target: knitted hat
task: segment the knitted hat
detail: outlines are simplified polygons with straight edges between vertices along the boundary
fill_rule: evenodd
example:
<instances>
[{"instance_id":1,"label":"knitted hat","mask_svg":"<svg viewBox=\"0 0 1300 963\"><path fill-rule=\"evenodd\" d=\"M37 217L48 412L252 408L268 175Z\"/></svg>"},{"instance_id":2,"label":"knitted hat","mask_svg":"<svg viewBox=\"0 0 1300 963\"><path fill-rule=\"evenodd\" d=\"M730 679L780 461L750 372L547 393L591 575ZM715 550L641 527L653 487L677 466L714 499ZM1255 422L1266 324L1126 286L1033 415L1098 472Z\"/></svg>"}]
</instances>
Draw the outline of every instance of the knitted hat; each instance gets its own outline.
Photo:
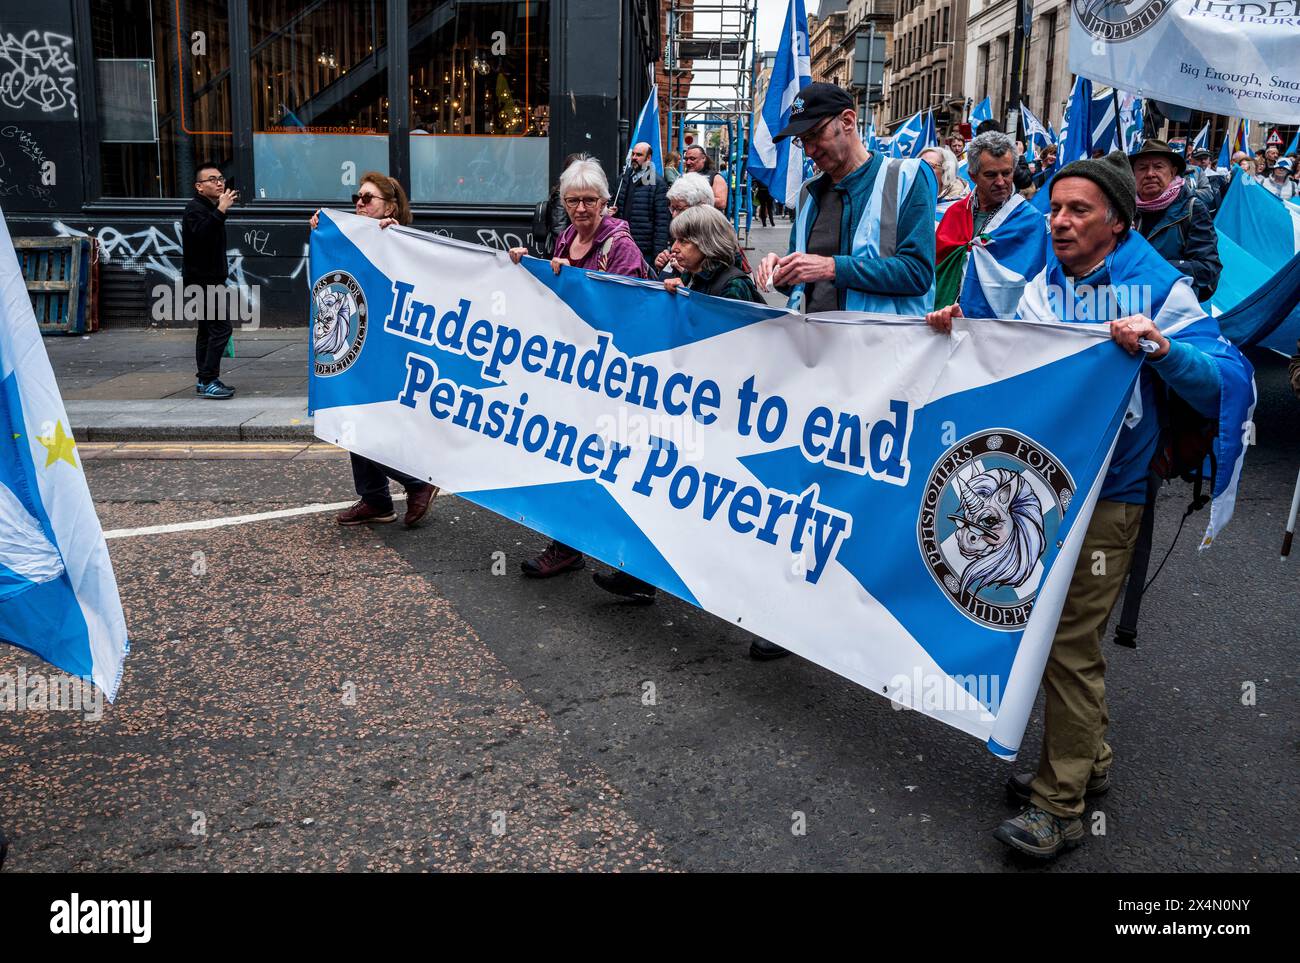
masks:
<instances>
[{"instance_id":1,"label":"knitted hat","mask_svg":"<svg viewBox=\"0 0 1300 963\"><path fill-rule=\"evenodd\" d=\"M1090 180L1096 184L1111 201L1124 224L1131 225L1136 214L1136 182L1127 155L1120 151L1115 151L1102 158L1077 160L1067 165L1057 173L1052 182L1053 186L1065 178L1078 177Z\"/></svg>"}]
</instances>

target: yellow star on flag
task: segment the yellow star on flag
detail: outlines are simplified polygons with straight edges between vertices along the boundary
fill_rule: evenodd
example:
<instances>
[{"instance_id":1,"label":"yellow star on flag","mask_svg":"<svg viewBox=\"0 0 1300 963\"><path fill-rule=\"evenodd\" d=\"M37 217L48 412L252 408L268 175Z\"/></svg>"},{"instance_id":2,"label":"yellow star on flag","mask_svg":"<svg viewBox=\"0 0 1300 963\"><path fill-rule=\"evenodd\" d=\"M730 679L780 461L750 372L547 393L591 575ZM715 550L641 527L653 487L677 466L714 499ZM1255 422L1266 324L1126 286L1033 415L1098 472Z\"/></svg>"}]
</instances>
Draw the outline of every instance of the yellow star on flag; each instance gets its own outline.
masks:
<instances>
[{"instance_id":1,"label":"yellow star on flag","mask_svg":"<svg viewBox=\"0 0 1300 963\"><path fill-rule=\"evenodd\" d=\"M78 467L74 454L75 442L73 438L65 433L62 423L58 422L55 426L54 433L50 436L36 438L48 450L45 465L46 469L60 460L66 461L75 468Z\"/></svg>"}]
</instances>

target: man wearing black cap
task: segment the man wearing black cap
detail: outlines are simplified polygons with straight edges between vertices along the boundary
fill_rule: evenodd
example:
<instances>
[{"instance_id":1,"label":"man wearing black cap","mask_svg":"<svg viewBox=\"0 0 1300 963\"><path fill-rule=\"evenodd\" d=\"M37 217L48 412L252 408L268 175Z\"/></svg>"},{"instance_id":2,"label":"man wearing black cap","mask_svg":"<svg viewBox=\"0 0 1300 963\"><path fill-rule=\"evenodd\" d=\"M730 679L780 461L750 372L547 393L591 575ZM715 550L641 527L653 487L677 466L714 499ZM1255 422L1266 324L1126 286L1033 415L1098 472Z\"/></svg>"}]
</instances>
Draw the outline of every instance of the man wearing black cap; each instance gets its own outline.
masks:
<instances>
[{"instance_id":1,"label":"man wearing black cap","mask_svg":"<svg viewBox=\"0 0 1300 963\"><path fill-rule=\"evenodd\" d=\"M1186 166L1183 157L1160 140L1146 140L1130 158L1136 184L1137 229L1161 255L1183 274L1192 278L1199 301L1207 301L1216 290L1222 267L1218 254L1217 234L1208 207L1182 175Z\"/></svg>"},{"instance_id":2,"label":"man wearing black cap","mask_svg":"<svg viewBox=\"0 0 1300 963\"><path fill-rule=\"evenodd\" d=\"M1214 166L1212 153L1208 149L1200 148L1192 152L1190 165L1184 175L1212 215L1216 213L1222 199L1222 191L1225 178L1217 172Z\"/></svg>"},{"instance_id":3,"label":"man wearing black cap","mask_svg":"<svg viewBox=\"0 0 1300 963\"><path fill-rule=\"evenodd\" d=\"M1083 843L1085 801L1109 790L1113 753L1106 740L1108 720L1101 639L1130 567L1147 501L1148 483L1172 392L1208 422L1218 422L1215 456L1232 478L1241 471L1240 436L1254 402L1252 369L1236 348L1221 338L1217 323L1198 305L1189 279L1161 258L1143 238L1130 229L1137 205L1137 190L1128 157L1117 151L1103 158L1076 161L1063 168L1050 183L1051 251L1045 268L1026 288L1016 312L1018 319L1042 322L1108 322L1112 339L1129 354L1143 356L1135 397L1120 432L1076 563L1043 676L1045 708L1042 752L1037 772L1014 775L1007 785L1009 799L1024 810L998 827L994 837L1019 852L1046 859ZM1207 541L1227 522L1235 492L1235 481L1216 489ZM956 305L931 313L926 320L936 330L950 332L961 311Z\"/></svg>"},{"instance_id":4,"label":"man wearing black cap","mask_svg":"<svg viewBox=\"0 0 1300 963\"><path fill-rule=\"evenodd\" d=\"M844 310L922 316L933 307L935 242L933 216L938 187L930 167L919 159L888 159L868 151L858 136L853 98L834 84L814 83L805 86L792 103L790 122L773 140L792 137L821 172L802 186L788 255L768 254L759 265L755 276L761 289L773 284L790 295L790 306L811 313Z\"/></svg>"}]
</instances>

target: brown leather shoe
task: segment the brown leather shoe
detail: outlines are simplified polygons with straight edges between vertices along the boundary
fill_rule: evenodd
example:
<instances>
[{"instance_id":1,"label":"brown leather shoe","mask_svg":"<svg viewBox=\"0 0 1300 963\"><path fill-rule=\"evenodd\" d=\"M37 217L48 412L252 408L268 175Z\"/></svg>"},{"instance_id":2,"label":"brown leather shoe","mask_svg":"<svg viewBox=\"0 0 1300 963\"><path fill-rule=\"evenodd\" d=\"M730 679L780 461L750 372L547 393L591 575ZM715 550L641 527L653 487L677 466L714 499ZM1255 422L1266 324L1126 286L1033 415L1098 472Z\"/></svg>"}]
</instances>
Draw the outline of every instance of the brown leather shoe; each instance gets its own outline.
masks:
<instances>
[{"instance_id":1,"label":"brown leather shoe","mask_svg":"<svg viewBox=\"0 0 1300 963\"><path fill-rule=\"evenodd\" d=\"M426 484L407 493L407 508L403 518L404 526L411 527L416 525L425 515L432 500L439 492L439 487L430 484Z\"/></svg>"},{"instance_id":2,"label":"brown leather shoe","mask_svg":"<svg viewBox=\"0 0 1300 963\"><path fill-rule=\"evenodd\" d=\"M335 518L338 524L344 526L354 526L369 523L390 523L396 520L396 515L391 507L385 513L370 506L364 500L360 500Z\"/></svg>"},{"instance_id":3,"label":"brown leather shoe","mask_svg":"<svg viewBox=\"0 0 1300 963\"><path fill-rule=\"evenodd\" d=\"M539 556L521 562L521 568L525 576L533 578L547 578L570 571L582 569L585 565L585 556L553 540Z\"/></svg>"}]
</instances>

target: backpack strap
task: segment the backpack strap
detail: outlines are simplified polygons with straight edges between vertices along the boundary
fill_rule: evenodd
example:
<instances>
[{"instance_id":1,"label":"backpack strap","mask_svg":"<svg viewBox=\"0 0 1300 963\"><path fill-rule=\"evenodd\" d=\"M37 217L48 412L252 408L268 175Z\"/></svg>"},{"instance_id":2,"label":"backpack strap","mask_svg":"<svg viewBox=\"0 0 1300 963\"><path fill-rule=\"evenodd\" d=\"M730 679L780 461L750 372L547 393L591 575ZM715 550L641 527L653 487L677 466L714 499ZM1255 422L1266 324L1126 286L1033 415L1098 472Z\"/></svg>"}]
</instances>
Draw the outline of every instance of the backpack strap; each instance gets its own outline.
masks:
<instances>
[{"instance_id":1,"label":"backpack strap","mask_svg":"<svg viewBox=\"0 0 1300 963\"><path fill-rule=\"evenodd\" d=\"M1115 644L1133 649L1137 648L1137 626L1152 546L1156 497L1162 480L1155 471L1148 474L1146 500L1128 576L1120 618L1115 631L1114 640Z\"/></svg>"},{"instance_id":2,"label":"backpack strap","mask_svg":"<svg viewBox=\"0 0 1300 963\"><path fill-rule=\"evenodd\" d=\"M614 232L602 242L597 259L597 271L608 272L609 257L614 241L622 237L632 240L631 234L625 229L621 229ZM643 255L641 261L641 278L652 277Z\"/></svg>"}]
</instances>

